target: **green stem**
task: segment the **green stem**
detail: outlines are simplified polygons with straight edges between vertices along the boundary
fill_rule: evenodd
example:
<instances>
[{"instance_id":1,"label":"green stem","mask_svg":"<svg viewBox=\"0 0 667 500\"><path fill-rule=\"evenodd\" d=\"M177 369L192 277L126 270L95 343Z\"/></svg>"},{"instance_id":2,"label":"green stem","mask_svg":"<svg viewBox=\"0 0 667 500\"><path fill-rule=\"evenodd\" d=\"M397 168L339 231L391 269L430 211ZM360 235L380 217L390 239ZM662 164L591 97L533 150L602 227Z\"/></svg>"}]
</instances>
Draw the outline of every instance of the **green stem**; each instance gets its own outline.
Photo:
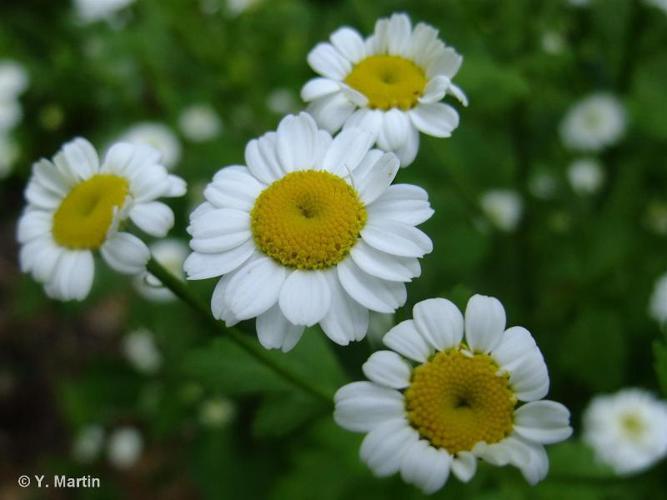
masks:
<instances>
[{"instance_id":1,"label":"green stem","mask_svg":"<svg viewBox=\"0 0 667 500\"><path fill-rule=\"evenodd\" d=\"M178 279L152 257L147 264L147 270L175 295L190 307L209 326L211 331L216 333L221 332L225 334L234 342L259 362L267 367L288 382L331 406L333 399L332 395L277 363L272 357L269 352L235 328L224 327L222 323L214 319L208 307L199 300L191 291L184 282Z\"/></svg>"}]
</instances>

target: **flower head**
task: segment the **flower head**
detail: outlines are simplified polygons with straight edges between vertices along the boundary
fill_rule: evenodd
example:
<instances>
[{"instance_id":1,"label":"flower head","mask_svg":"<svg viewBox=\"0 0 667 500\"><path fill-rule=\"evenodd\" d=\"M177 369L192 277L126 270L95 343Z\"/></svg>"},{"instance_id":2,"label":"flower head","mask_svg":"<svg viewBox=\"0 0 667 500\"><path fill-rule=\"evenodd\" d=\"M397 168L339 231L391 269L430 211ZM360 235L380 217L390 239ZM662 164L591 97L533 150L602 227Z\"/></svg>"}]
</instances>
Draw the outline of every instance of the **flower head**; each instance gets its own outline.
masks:
<instances>
[{"instance_id":1,"label":"flower head","mask_svg":"<svg viewBox=\"0 0 667 500\"><path fill-rule=\"evenodd\" d=\"M584 427L583 439L593 448L599 460L612 467L617 474L628 474L643 471L667 455L667 403L656 399L650 392L640 389L625 389L613 395L604 395L595 397L585 412L583 421Z\"/></svg>"},{"instance_id":2,"label":"flower head","mask_svg":"<svg viewBox=\"0 0 667 500\"><path fill-rule=\"evenodd\" d=\"M342 127L359 127L369 130L380 149L396 152L403 167L413 162L419 147L419 132L438 137L449 137L458 124L459 116L455 109L440 101L449 93L467 105L466 95L450 80L457 74L463 58L438 38L438 31L422 22L413 27L409 18L406 14L395 14L390 17L377 20L373 35L365 39L354 29L344 27L331 34L330 43L320 43L308 55L309 65L321 76L306 83L301 92L302 98L310 104L309 111L322 127L333 133Z\"/></svg>"},{"instance_id":3,"label":"flower head","mask_svg":"<svg viewBox=\"0 0 667 500\"><path fill-rule=\"evenodd\" d=\"M451 472L464 482L474 475L478 458L498 466L510 464L519 468L528 482L533 484L544 478L548 468L548 460L543 445L560 441L570 436L569 411L559 403L542 399L548 391L549 379L542 355L530 333L522 327L505 328L506 318L503 306L496 298L475 295L469 301L464 316L452 302L439 298L422 301L413 307L413 319L400 322L385 335L384 344L392 350L376 351L362 367L370 382L355 382L340 388L335 397L336 407L334 417L337 423L348 430L367 433L361 447L361 457L377 476L387 476L400 471L402 478L429 494L441 488Z\"/></svg>"},{"instance_id":4,"label":"flower head","mask_svg":"<svg viewBox=\"0 0 667 500\"><path fill-rule=\"evenodd\" d=\"M138 145L145 145L150 146L160 152L162 164L169 169L173 169L180 159L182 150L181 144L176 136L170 128L162 123L150 122L142 122L134 125L127 130L122 136L120 140L126 142Z\"/></svg>"},{"instance_id":5,"label":"flower head","mask_svg":"<svg viewBox=\"0 0 667 500\"><path fill-rule=\"evenodd\" d=\"M76 10L79 18L85 23L90 23L109 18L119 11L134 3L135 0L74 0Z\"/></svg>"},{"instance_id":6,"label":"flower head","mask_svg":"<svg viewBox=\"0 0 667 500\"><path fill-rule=\"evenodd\" d=\"M143 438L140 432L135 427L124 427L114 430L109 437L107 445L107 454L109 462L114 466L120 469L128 469L135 465L141 456L144 447Z\"/></svg>"},{"instance_id":7,"label":"flower head","mask_svg":"<svg viewBox=\"0 0 667 500\"><path fill-rule=\"evenodd\" d=\"M64 145L51 161L43 159L34 164L32 175L25 192L28 204L18 223L18 240L21 246L20 257L21 270L32 274L35 280L44 284L47 295L63 300L82 300L87 296L92 285L94 274L93 252L99 251L108 264L120 273L137 274L143 271L149 256L148 248L140 239L129 233L121 231L119 225L128 218L146 233L158 237L164 237L173 224L173 213L169 207L156 200L160 197L181 196L186 191L183 179L168 174L166 170L159 162L159 153L150 147L120 143L113 145L101 164L93 146L84 139L78 138Z\"/></svg>"},{"instance_id":8,"label":"flower head","mask_svg":"<svg viewBox=\"0 0 667 500\"><path fill-rule=\"evenodd\" d=\"M614 95L598 93L589 96L574 104L561 123L560 132L564 145L571 150L580 151L600 151L618 142L625 132L626 124L626 113L622 104Z\"/></svg>"},{"instance_id":9,"label":"flower head","mask_svg":"<svg viewBox=\"0 0 667 500\"><path fill-rule=\"evenodd\" d=\"M267 348L291 349L299 339L305 327L319 324L331 339L342 345L363 338L368 328L368 310L391 313L406 301L405 283L420 274L419 258L432 250L431 240L415 227L433 214L423 189L409 185L391 185L398 168L398 160L393 154L371 149L372 137L363 130L350 128L332 139L328 132L321 130L307 113L284 118L276 131L250 142L246 149L246 166L230 166L219 171L205 190L205 202L192 213L189 229L193 252L184 263L185 270L190 280L222 276L212 296L213 315L230 325L256 317L259 340Z\"/></svg>"},{"instance_id":10,"label":"flower head","mask_svg":"<svg viewBox=\"0 0 667 500\"><path fill-rule=\"evenodd\" d=\"M183 110L179 118L179 126L184 136L194 142L204 142L212 140L219 135L222 129L222 123L216 111L210 105L204 104L194 104Z\"/></svg>"},{"instance_id":11,"label":"flower head","mask_svg":"<svg viewBox=\"0 0 667 500\"><path fill-rule=\"evenodd\" d=\"M523 201L517 192L509 189L495 189L485 192L480 199L480 204L482 209L494 226L503 231L510 232L516 228L521 218L523 211Z\"/></svg>"},{"instance_id":12,"label":"flower head","mask_svg":"<svg viewBox=\"0 0 667 500\"><path fill-rule=\"evenodd\" d=\"M568 168L567 175L570 184L575 192L582 195L596 193L604 182L605 175L600 164L597 160L589 158L583 158L574 161Z\"/></svg>"}]
</instances>

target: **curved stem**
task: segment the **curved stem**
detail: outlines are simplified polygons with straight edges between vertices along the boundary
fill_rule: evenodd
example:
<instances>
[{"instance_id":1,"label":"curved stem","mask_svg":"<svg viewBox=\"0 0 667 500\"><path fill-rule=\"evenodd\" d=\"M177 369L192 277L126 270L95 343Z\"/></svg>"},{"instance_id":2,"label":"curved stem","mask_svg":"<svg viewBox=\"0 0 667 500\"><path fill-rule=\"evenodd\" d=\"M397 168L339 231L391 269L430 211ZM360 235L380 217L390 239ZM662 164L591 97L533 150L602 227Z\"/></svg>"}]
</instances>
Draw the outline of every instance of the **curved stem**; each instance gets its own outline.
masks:
<instances>
[{"instance_id":1,"label":"curved stem","mask_svg":"<svg viewBox=\"0 0 667 500\"><path fill-rule=\"evenodd\" d=\"M237 329L225 327L211 315L209 308L194 295L184 282L178 279L152 257L147 264L147 270L153 275L167 288L192 309L209 326L211 331L216 333L220 332L225 334L234 342L259 362L267 367L288 382L309 394L332 406L333 396L326 391L314 385L310 382L277 363L267 351Z\"/></svg>"}]
</instances>

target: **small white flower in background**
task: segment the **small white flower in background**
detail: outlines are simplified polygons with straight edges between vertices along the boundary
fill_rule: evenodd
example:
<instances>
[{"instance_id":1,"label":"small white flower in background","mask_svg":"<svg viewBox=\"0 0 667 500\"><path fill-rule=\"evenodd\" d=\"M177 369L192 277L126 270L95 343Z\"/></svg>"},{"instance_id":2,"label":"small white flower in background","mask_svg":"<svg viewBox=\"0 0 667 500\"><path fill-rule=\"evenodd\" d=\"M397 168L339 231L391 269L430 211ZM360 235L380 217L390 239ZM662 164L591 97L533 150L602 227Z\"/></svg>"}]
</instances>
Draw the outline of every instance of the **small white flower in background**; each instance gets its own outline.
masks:
<instances>
[{"instance_id":1,"label":"small white flower in background","mask_svg":"<svg viewBox=\"0 0 667 500\"><path fill-rule=\"evenodd\" d=\"M560 132L563 143L567 148L577 151L588 151L593 152L602 150L617 143L625 133L626 125L626 114L623 104L614 95L602 93L595 93L575 103L568 111L560 126Z\"/></svg>"},{"instance_id":2,"label":"small white flower in background","mask_svg":"<svg viewBox=\"0 0 667 500\"><path fill-rule=\"evenodd\" d=\"M218 114L212 107L206 104L196 104L190 106L183 110L179 118L179 127L184 136L188 139L194 142L204 142L212 140L220 134L222 130L222 123Z\"/></svg>"},{"instance_id":3,"label":"small white flower in background","mask_svg":"<svg viewBox=\"0 0 667 500\"><path fill-rule=\"evenodd\" d=\"M664 458L667 453L667 403L658 399L651 393L642 389L628 388L611 395L596 396L585 411L583 421L583 439L594 451L599 461L608 465L619 475L636 473L646 470L658 461Z\"/></svg>"},{"instance_id":4,"label":"small white flower in background","mask_svg":"<svg viewBox=\"0 0 667 500\"><path fill-rule=\"evenodd\" d=\"M216 428L222 427L229 423L234 417L236 410L234 403L230 400L222 397L218 397L209 399L203 402L200 407L199 419L202 424L207 427Z\"/></svg>"},{"instance_id":5,"label":"small white flower in background","mask_svg":"<svg viewBox=\"0 0 667 500\"><path fill-rule=\"evenodd\" d=\"M650 317L662 324L667 322L667 273L666 273L659 277L655 284L649 303L649 307L648 309Z\"/></svg>"},{"instance_id":6,"label":"small white flower in background","mask_svg":"<svg viewBox=\"0 0 667 500\"><path fill-rule=\"evenodd\" d=\"M298 102L294 94L290 89L281 88L273 90L269 94L266 103L269 110L279 115L283 115L296 112L300 107Z\"/></svg>"},{"instance_id":7,"label":"small white flower in background","mask_svg":"<svg viewBox=\"0 0 667 500\"><path fill-rule=\"evenodd\" d=\"M667 0L644 0L645 5L657 8L663 11L663 12L667 14Z\"/></svg>"},{"instance_id":8,"label":"small white flower in background","mask_svg":"<svg viewBox=\"0 0 667 500\"><path fill-rule=\"evenodd\" d=\"M147 234L163 238L174 224L173 211L157 198L181 196L185 193L185 182L180 178L169 174L159 162L159 153L151 147L120 143L113 145L101 163L93 146L85 139L79 138L65 144L51 161L43 159L33 165L32 175L25 190L27 205L18 223L17 238L21 247L19 257L21 270L32 275L35 280L43 284L46 292L50 297L62 300L83 300L90 291L94 276L94 252L98 250L109 266L121 273L135 275L144 272L150 254L148 248L142 240L130 233L119 230L119 224L128 218Z\"/></svg>"},{"instance_id":9,"label":"small white flower in background","mask_svg":"<svg viewBox=\"0 0 667 500\"><path fill-rule=\"evenodd\" d=\"M148 330L142 328L129 333L124 336L122 340L122 348L124 355L130 364L138 371L147 374L153 374L157 372L161 365L162 359L160 352L155 343L154 335Z\"/></svg>"},{"instance_id":10,"label":"small white flower in background","mask_svg":"<svg viewBox=\"0 0 667 500\"><path fill-rule=\"evenodd\" d=\"M143 450L143 439L141 434L136 428L130 427L124 427L115 430L109 437L107 445L107 458L112 465L120 469L126 469L131 467L136 464L140 457Z\"/></svg>"},{"instance_id":11,"label":"small white flower in background","mask_svg":"<svg viewBox=\"0 0 667 500\"><path fill-rule=\"evenodd\" d=\"M459 123L459 115L452 106L439 102L448 94L452 95L466 106L467 100L460 88L451 82L459 69L463 58L453 49L445 45L438 37L438 31L425 23L419 23L413 28L406 14L395 14L390 17L377 20L373 35L365 39L354 29L347 27L340 28L331 35L329 43L320 43L308 54L308 64L321 76L306 83L301 92L302 99L310 104L308 109L321 127L333 133L341 128L358 127L370 130L380 149L395 152L404 167L413 162L419 147L419 132L436 137L449 137Z\"/></svg>"},{"instance_id":12,"label":"small white flower in background","mask_svg":"<svg viewBox=\"0 0 667 500\"><path fill-rule=\"evenodd\" d=\"M555 31L547 31L542 34L541 42L542 50L548 54L555 55L562 53L565 46L565 42L561 34Z\"/></svg>"},{"instance_id":13,"label":"small white flower in background","mask_svg":"<svg viewBox=\"0 0 667 500\"><path fill-rule=\"evenodd\" d=\"M182 148L179 140L169 127L161 123L149 122L143 122L134 125L125 132L119 140L134 144L151 146L161 153L161 163L171 170L180 161Z\"/></svg>"},{"instance_id":14,"label":"small white flower in background","mask_svg":"<svg viewBox=\"0 0 667 500\"><path fill-rule=\"evenodd\" d=\"M79 19L85 23L90 23L102 20L108 19L117 12L125 8L136 1L134 0L74 0L75 8Z\"/></svg>"},{"instance_id":15,"label":"small white flower in background","mask_svg":"<svg viewBox=\"0 0 667 500\"><path fill-rule=\"evenodd\" d=\"M661 236L667 235L667 203L660 201L651 201L648 206L644 217L644 221L648 229L654 233Z\"/></svg>"},{"instance_id":16,"label":"small white flower in background","mask_svg":"<svg viewBox=\"0 0 667 500\"><path fill-rule=\"evenodd\" d=\"M0 179L7 177L11 172L20 154L20 150L16 141L0 132Z\"/></svg>"},{"instance_id":17,"label":"small white flower in background","mask_svg":"<svg viewBox=\"0 0 667 500\"><path fill-rule=\"evenodd\" d=\"M571 186L576 193L584 195L587 194L592 194L598 191L604 182L605 176L604 172L600 164L597 160L589 158L575 160L568 168L567 176Z\"/></svg>"},{"instance_id":18,"label":"small white flower in background","mask_svg":"<svg viewBox=\"0 0 667 500\"><path fill-rule=\"evenodd\" d=\"M188 246L180 240L174 239L165 239L156 242L149 247L151 255L156 260L175 276L180 279L184 279L183 264L189 252ZM134 284L135 288L140 295L148 300L156 302L169 302L175 300L174 294L168 289L164 287L160 281L148 272L143 275L135 277Z\"/></svg>"},{"instance_id":19,"label":"small white flower in background","mask_svg":"<svg viewBox=\"0 0 667 500\"><path fill-rule=\"evenodd\" d=\"M11 100L16 99L20 94L26 90L29 82L29 78L27 72L23 66L17 62L12 60L2 59L0 62L0 101Z\"/></svg>"},{"instance_id":20,"label":"small white flower in background","mask_svg":"<svg viewBox=\"0 0 667 500\"><path fill-rule=\"evenodd\" d=\"M421 274L419 259L433 250L430 238L416 227L433 215L426 191L416 186L405 184L391 185L400 163L394 154L372 149L373 136L362 129L347 128L334 138L326 131L319 129L309 114L285 116L276 130L249 142L245 152L246 166L229 166L218 171L204 193L206 201L191 214L188 232L193 236L190 245L193 251L183 264L189 279L220 278L211 300L213 315L230 326L255 317L259 341L265 347L290 351L299 340L305 328L319 323L326 335L340 346L363 339L367 332L370 310L391 314L407 300L405 284Z\"/></svg>"},{"instance_id":21,"label":"small white flower in background","mask_svg":"<svg viewBox=\"0 0 667 500\"><path fill-rule=\"evenodd\" d=\"M72 446L72 454L74 459L82 463L89 463L93 461L99 456L103 446L105 434L103 427L94 423L83 428L77 433Z\"/></svg>"},{"instance_id":22,"label":"small white flower in background","mask_svg":"<svg viewBox=\"0 0 667 500\"><path fill-rule=\"evenodd\" d=\"M543 172L537 172L531 176L528 182L528 190L534 197L545 200L553 198L558 188L558 183L555 177L550 173L542 171Z\"/></svg>"},{"instance_id":23,"label":"small white flower in background","mask_svg":"<svg viewBox=\"0 0 667 500\"><path fill-rule=\"evenodd\" d=\"M16 99L0 100L0 134L6 134L17 125L20 123L23 115L22 109L20 104Z\"/></svg>"},{"instance_id":24,"label":"small white flower in background","mask_svg":"<svg viewBox=\"0 0 667 500\"><path fill-rule=\"evenodd\" d=\"M502 304L495 298L476 295L469 300L464 316L452 302L439 298L425 300L413 306L413 319L400 322L385 335L383 342L390 349L373 353L362 368L369 381L355 382L342 387L336 392L334 419L341 427L354 432L367 433L360 450L361 458L378 477L400 473L403 480L415 485L429 495L445 485L451 471L461 481L467 482L475 475L478 458L497 466L512 465L518 468L531 485L546 477L549 463L544 445L566 440L572 433L569 410L560 403L542 399L548 393L549 379L544 359L531 334L523 327L506 328L506 315Z\"/></svg>"},{"instance_id":25,"label":"small white flower in background","mask_svg":"<svg viewBox=\"0 0 667 500\"><path fill-rule=\"evenodd\" d=\"M255 6L260 4L263 0L226 0L227 6L227 10L230 14L235 15L239 15L251 8Z\"/></svg>"},{"instance_id":26,"label":"small white flower in background","mask_svg":"<svg viewBox=\"0 0 667 500\"><path fill-rule=\"evenodd\" d=\"M568 3L573 6L578 7L585 7L589 6L592 2L592 0L567 0L567 4Z\"/></svg>"},{"instance_id":27,"label":"small white flower in background","mask_svg":"<svg viewBox=\"0 0 667 500\"><path fill-rule=\"evenodd\" d=\"M502 231L509 232L513 231L517 226L521 218L523 211L523 202L517 191L509 190L499 189L485 192L480 199L480 206L493 225Z\"/></svg>"}]
</instances>

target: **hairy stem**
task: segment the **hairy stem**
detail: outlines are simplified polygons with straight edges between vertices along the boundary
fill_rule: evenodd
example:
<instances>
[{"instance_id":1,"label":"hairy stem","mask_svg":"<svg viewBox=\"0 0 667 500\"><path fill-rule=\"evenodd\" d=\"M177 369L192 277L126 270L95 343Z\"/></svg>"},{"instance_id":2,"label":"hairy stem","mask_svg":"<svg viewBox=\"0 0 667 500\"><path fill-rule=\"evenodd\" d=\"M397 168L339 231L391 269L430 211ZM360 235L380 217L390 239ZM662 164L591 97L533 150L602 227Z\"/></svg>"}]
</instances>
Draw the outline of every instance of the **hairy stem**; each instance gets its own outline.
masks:
<instances>
[{"instance_id":1,"label":"hairy stem","mask_svg":"<svg viewBox=\"0 0 667 500\"><path fill-rule=\"evenodd\" d=\"M192 309L209 327L212 333L223 333L260 363L266 366L282 378L294 386L330 405L332 404L333 396L326 391L320 388L276 362L271 354L236 328L224 327L222 323L214 319L208 307L199 300L191 291L184 282L178 279L152 257L147 264L147 270L153 275L167 288Z\"/></svg>"}]
</instances>

